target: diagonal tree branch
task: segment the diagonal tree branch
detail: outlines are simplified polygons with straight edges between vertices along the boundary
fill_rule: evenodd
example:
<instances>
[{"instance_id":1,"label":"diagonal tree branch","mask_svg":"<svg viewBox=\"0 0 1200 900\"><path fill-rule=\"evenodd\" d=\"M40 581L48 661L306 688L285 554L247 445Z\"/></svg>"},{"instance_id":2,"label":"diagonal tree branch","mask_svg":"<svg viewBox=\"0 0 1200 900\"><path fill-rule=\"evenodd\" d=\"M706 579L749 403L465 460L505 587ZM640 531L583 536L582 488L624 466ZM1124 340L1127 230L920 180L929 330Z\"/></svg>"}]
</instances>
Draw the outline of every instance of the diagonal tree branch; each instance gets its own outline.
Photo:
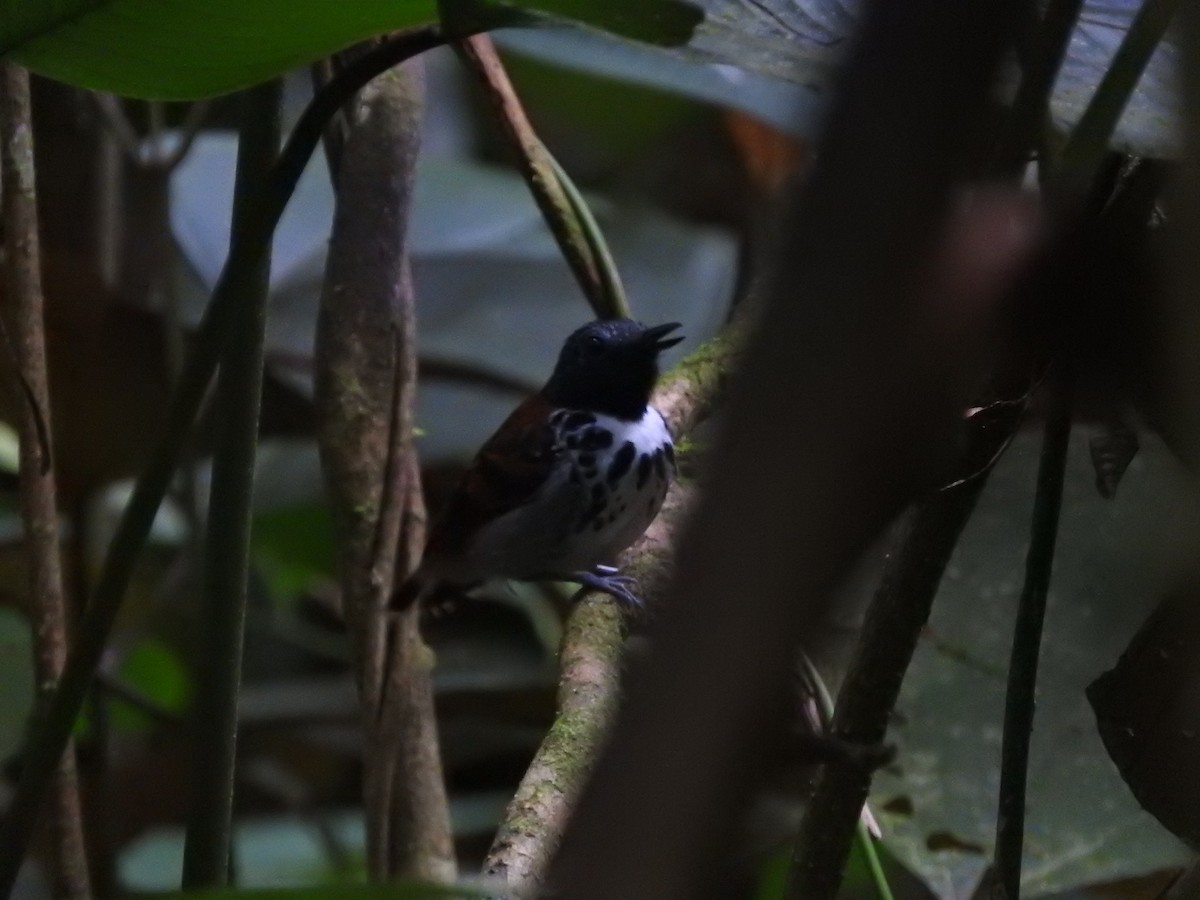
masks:
<instances>
[{"instance_id":1,"label":"diagonal tree branch","mask_svg":"<svg viewBox=\"0 0 1200 900\"><path fill-rule=\"evenodd\" d=\"M28 568L28 602L34 637L34 667L39 691L45 699L58 683L68 654L67 613L62 578L55 476L52 464L52 442L47 419L49 402L31 112L28 73L11 63L0 62L0 190L3 196L4 277L5 301L3 328L12 339L16 368L11 370L10 386L17 400L20 447L20 500ZM73 745L69 740L60 752L52 788L49 820L52 849L54 895L69 900L91 896Z\"/></svg>"},{"instance_id":2,"label":"diagonal tree branch","mask_svg":"<svg viewBox=\"0 0 1200 900\"><path fill-rule=\"evenodd\" d=\"M556 718L509 805L483 867L486 873L499 879L515 897L536 892L593 761L603 741L616 704L623 647L624 625L621 609L607 597L593 593L573 608L563 638ZM695 350L662 380L651 400L679 440L716 407L735 362L740 329L733 325L729 332ZM659 517L623 558L622 570L638 578L651 611L671 574L673 539L686 514L693 488L677 480L672 486Z\"/></svg>"},{"instance_id":3,"label":"diagonal tree branch","mask_svg":"<svg viewBox=\"0 0 1200 900\"><path fill-rule=\"evenodd\" d=\"M799 640L825 610L833 590L870 540L917 495L943 476L991 320L1032 235L1013 195L971 210L963 230L950 217L960 181L982 158L981 128L993 79L1025 5L998 0L975 3L967 16L925 0L872 3L845 70L812 175L794 200L773 278L735 379L701 499L679 546L675 579L650 630L651 652L629 672L623 705L551 868L550 886L575 900L714 896L717 870L756 777L765 739L784 697Z\"/></svg>"}]
</instances>

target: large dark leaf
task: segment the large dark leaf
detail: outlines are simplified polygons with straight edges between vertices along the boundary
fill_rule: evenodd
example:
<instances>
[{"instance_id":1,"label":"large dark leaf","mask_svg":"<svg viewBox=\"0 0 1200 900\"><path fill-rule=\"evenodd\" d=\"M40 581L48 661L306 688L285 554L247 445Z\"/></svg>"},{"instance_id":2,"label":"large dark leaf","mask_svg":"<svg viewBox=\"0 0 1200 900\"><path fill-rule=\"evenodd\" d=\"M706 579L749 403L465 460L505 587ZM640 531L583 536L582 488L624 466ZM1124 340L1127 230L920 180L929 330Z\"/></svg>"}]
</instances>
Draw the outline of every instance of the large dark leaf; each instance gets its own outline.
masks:
<instances>
[{"instance_id":1,"label":"large dark leaf","mask_svg":"<svg viewBox=\"0 0 1200 900\"><path fill-rule=\"evenodd\" d=\"M434 21L438 13L437 0L354 0L350 3L319 0L0 0L0 56L9 55L34 71L76 85L141 97L182 100L220 94L264 80L365 38ZM636 39L671 44L685 42L700 16L695 6L673 0L518 0L507 3L462 2L464 13L496 25L519 20L525 12L576 20Z\"/></svg>"},{"instance_id":2,"label":"large dark leaf","mask_svg":"<svg viewBox=\"0 0 1200 900\"><path fill-rule=\"evenodd\" d=\"M1197 765L1197 748L1200 735L1200 606L1195 590L1165 600L1139 631L1115 667L1090 684L1087 694L1097 718L1097 728L1108 752L1141 805L1180 838L1200 848L1200 769Z\"/></svg>"},{"instance_id":3,"label":"large dark leaf","mask_svg":"<svg viewBox=\"0 0 1200 900\"><path fill-rule=\"evenodd\" d=\"M635 45L574 29L514 33L509 45L566 65L641 82L751 112L787 130L807 136L814 134L827 102L836 71L854 35L864 7L862 0L700 0L708 15L686 47L668 51ZM1052 101L1053 122L1064 132L1079 120L1140 5L1139 0L1086 0L1082 19L1075 32ZM1153 56L1116 130L1114 148L1139 155L1170 157L1179 153L1179 104L1172 79L1179 59L1178 36L1170 33ZM691 69L684 63L689 60L720 64Z\"/></svg>"},{"instance_id":4,"label":"large dark leaf","mask_svg":"<svg viewBox=\"0 0 1200 900\"><path fill-rule=\"evenodd\" d=\"M1031 751L1023 885L1030 896L1159 870L1184 861L1187 851L1140 809L1121 781L1097 735L1083 693L1086 686L1114 660L1147 613L1147 603L1173 584L1200 537L1200 515L1174 460L1159 439L1148 438L1112 501L1096 494L1084 430L1077 428L1072 440L1039 675L1037 705ZM1036 435L1023 433L1001 461L945 575L927 631L905 681L889 738L899 746L896 764L878 773L871 799L887 844L905 865L921 875L946 900L971 896L992 853L1007 659L1028 536L1029 509L1038 454Z\"/></svg>"}]
</instances>

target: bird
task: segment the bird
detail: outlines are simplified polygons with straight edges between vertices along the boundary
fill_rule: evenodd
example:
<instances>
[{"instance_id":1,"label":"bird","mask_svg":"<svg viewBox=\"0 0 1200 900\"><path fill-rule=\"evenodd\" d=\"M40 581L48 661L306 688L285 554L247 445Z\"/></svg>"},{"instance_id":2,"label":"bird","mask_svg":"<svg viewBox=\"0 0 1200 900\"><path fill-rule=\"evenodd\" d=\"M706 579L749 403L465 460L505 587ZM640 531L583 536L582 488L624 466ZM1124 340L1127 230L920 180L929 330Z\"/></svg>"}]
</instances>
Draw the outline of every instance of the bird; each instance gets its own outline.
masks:
<instances>
[{"instance_id":1,"label":"bird","mask_svg":"<svg viewBox=\"0 0 1200 900\"><path fill-rule=\"evenodd\" d=\"M660 510L676 468L673 441L662 415L648 403L659 373L659 354L685 339L669 335L681 326L677 321L649 327L627 318L593 320L574 331L565 341L551 375L542 388L517 406L478 451L440 516L434 519L420 565L393 596L392 609L403 609L449 586L466 589L490 579L571 581L609 595L630 607L640 607L636 580L620 573L615 559L645 531Z\"/></svg>"}]
</instances>

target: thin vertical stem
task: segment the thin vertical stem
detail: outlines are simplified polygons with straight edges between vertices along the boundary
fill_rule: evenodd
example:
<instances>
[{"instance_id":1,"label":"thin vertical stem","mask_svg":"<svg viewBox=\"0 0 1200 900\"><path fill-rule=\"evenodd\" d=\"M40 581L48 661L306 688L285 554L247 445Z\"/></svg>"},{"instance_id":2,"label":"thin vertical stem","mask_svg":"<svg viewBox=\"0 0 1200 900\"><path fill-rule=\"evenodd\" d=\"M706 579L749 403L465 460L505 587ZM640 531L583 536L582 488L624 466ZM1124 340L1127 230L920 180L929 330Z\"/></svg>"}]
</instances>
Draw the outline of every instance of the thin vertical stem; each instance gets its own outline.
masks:
<instances>
[{"instance_id":1,"label":"thin vertical stem","mask_svg":"<svg viewBox=\"0 0 1200 900\"><path fill-rule=\"evenodd\" d=\"M261 207L252 228L253 237L229 257L195 336L173 396L161 436L123 514L60 681L24 756L21 778L0 826L0 899L10 895L27 848L38 811L104 651L137 558L174 473L192 425L236 317L240 287L255 271L266 253L272 233L322 133L324 124L359 87L395 64L444 42L435 28L424 28L393 38L342 71L307 107L262 189Z\"/></svg>"},{"instance_id":2,"label":"thin vertical stem","mask_svg":"<svg viewBox=\"0 0 1200 900\"><path fill-rule=\"evenodd\" d=\"M1051 407L1048 413L1038 475L1025 578L1014 631L1005 707L995 858L1000 884L1007 900L1019 899L1029 752L1035 706L1035 691L1044 618L1062 501L1063 484L1071 423L1071 390L1065 381L1051 387Z\"/></svg>"},{"instance_id":3,"label":"thin vertical stem","mask_svg":"<svg viewBox=\"0 0 1200 900\"><path fill-rule=\"evenodd\" d=\"M3 198L5 302L3 328L7 351L15 354L16 369L8 380L19 408L20 498L28 572L28 606L34 637L34 666L39 694L46 695L55 688L68 656L67 613L62 578L55 476L52 464L52 442L49 424L49 400L29 80L28 72L12 64L0 63L0 182ZM69 740L60 754L53 784L50 830L52 844L54 896L64 898L83 898L91 895L84 840L73 745Z\"/></svg>"},{"instance_id":4,"label":"thin vertical stem","mask_svg":"<svg viewBox=\"0 0 1200 900\"><path fill-rule=\"evenodd\" d=\"M197 701L193 798L184 853L183 882L185 887L220 886L228 882L237 726L237 698L241 676L254 470L263 375L263 348L270 263L268 251L241 290L239 315L220 367L217 390L218 426L205 546L205 630L201 643L204 677L200 679ZM245 96L234 197L232 243L247 241L256 212L253 203L279 152L282 85L277 79L254 89Z\"/></svg>"}]
</instances>

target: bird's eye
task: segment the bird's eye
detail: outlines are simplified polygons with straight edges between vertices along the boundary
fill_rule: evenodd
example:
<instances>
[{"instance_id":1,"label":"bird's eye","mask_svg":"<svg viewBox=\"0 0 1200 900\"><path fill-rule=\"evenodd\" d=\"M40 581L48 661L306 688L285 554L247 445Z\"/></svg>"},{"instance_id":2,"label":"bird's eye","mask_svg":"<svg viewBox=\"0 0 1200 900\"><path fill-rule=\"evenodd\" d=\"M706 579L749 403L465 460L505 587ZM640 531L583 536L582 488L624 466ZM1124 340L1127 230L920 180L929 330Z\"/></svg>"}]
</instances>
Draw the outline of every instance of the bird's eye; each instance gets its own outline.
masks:
<instances>
[{"instance_id":1,"label":"bird's eye","mask_svg":"<svg viewBox=\"0 0 1200 900\"><path fill-rule=\"evenodd\" d=\"M600 355L604 348L602 340L598 337L593 335L588 337L585 347L585 351L588 356L594 357Z\"/></svg>"}]
</instances>

